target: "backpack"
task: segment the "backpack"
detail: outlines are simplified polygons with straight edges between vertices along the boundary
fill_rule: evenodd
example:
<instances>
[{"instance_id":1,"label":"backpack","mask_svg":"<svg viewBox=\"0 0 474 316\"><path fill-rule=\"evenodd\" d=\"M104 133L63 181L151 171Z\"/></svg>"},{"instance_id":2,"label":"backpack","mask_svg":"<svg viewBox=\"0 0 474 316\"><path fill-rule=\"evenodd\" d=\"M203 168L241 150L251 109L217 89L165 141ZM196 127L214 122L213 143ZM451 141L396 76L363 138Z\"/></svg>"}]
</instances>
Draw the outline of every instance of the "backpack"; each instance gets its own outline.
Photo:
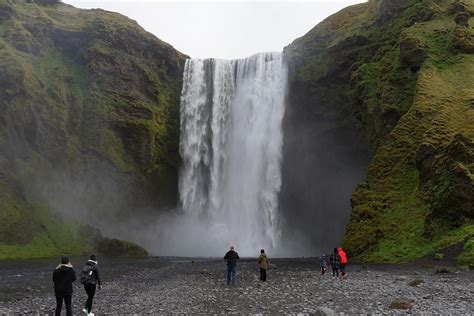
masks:
<instances>
[{"instance_id":1,"label":"backpack","mask_svg":"<svg viewBox=\"0 0 474 316\"><path fill-rule=\"evenodd\" d=\"M93 275L94 270L94 266L86 265L84 265L82 269L80 281L83 284L95 284L95 279Z\"/></svg>"}]
</instances>

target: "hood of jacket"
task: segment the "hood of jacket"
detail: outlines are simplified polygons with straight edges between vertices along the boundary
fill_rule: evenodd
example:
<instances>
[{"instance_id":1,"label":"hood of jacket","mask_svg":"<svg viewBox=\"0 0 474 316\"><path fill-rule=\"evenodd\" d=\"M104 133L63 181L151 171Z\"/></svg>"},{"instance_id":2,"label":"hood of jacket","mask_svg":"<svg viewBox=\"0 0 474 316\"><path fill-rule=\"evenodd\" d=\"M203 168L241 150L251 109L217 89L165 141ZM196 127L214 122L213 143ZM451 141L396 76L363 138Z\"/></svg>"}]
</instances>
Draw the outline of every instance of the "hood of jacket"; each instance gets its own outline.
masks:
<instances>
[{"instance_id":1,"label":"hood of jacket","mask_svg":"<svg viewBox=\"0 0 474 316\"><path fill-rule=\"evenodd\" d=\"M72 269L74 268L71 263L66 263L68 264L59 264L56 268L56 269L60 269L61 267L72 268Z\"/></svg>"}]
</instances>

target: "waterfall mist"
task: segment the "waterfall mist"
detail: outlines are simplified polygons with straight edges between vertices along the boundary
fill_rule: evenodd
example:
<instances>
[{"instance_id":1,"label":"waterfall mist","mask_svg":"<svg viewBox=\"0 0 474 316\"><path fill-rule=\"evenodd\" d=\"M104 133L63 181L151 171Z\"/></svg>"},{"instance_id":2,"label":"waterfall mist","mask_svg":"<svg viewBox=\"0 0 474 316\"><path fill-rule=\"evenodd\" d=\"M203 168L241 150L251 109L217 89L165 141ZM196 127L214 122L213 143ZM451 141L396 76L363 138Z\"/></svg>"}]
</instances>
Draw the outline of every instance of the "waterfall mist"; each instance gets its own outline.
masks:
<instances>
[{"instance_id":1,"label":"waterfall mist","mask_svg":"<svg viewBox=\"0 0 474 316\"><path fill-rule=\"evenodd\" d=\"M162 246L160 252L172 255L183 255L182 250L187 249L185 255L219 256L232 244L242 254L252 255L261 248L278 249L281 230L278 213L278 197L281 186L282 132L281 128L284 114L287 77L287 70L282 53L262 53L240 60L192 59L187 60L185 67L181 100L181 128L180 151L183 163L179 184L181 211L166 227L175 227L164 234L164 241L169 240L169 246ZM188 245L193 245L190 253Z\"/></svg>"}]
</instances>

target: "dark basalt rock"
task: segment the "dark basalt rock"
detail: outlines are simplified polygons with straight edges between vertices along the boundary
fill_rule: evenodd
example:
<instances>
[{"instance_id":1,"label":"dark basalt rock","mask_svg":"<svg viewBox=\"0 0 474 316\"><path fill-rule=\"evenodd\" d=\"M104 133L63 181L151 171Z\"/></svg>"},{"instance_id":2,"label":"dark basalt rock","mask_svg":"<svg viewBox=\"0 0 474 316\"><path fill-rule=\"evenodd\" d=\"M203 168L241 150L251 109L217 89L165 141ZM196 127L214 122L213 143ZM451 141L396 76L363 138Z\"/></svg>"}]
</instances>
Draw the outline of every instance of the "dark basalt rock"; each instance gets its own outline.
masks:
<instances>
[{"instance_id":1,"label":"dark basalt rock","mask_svg":"<svg viewBox=\"0 0 474 316\"><path fill-rule=\"evenodd\" d=\"M407 32L404 32L401 34L399 48L400 46L400 56L402 63L411 68L414 67L420 68L421 65L427 56L427 47L419 38L412 36Z\"/></svg>"},{"instance_id":2,"label":"dark basalt rock","mask_svg":"<svg viewBox=\"0 0 474 316\"><path fill-rule=\"evenodd\" d=\"M469 22L470 14L467 12L459 12L455 17L455 22L457 26L469 27Z\"/></svg>"}]
</instances>

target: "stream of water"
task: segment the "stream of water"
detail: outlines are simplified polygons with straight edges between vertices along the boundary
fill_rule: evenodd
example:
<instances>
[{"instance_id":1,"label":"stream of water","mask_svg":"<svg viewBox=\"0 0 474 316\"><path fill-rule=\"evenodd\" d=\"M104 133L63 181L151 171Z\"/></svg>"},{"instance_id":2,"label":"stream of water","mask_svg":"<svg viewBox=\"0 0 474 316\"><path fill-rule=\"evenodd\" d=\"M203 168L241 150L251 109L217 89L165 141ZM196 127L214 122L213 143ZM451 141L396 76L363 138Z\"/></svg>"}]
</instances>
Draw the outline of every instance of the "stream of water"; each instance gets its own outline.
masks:
<instances>
[{"instance_id":1,"label":"stream of water","mask_svg":"<svg viewBox=\"0 0 474 316\"><path fill-rule=\"evenodd\" d=\"M244 253L253 254L259 248L273 249L277 247L281 233L278 210L278 197L281 187L282 134L282 120L284 115L287 78L287 68L282 53L260 53L244 59L234 60L204 59L188 59L185 66L181 102L181 128L180 151L183 162L179 185L181 206L186 217L196 218L196 223L206 226L204 230L216 244L216 249L224 249L233 244Z\"/></svg>"}]
</instances>

